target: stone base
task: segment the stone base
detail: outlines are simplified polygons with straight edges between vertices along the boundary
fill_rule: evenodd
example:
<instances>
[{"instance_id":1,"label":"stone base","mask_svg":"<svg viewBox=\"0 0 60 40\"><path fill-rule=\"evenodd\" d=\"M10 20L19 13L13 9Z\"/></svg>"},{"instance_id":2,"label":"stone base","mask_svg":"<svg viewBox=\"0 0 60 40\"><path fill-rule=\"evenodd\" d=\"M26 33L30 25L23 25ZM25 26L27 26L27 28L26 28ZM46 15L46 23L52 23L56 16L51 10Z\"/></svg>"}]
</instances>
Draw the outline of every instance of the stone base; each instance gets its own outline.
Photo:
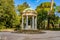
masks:
<instances>
[{"instance_id":1,"label":"stone base","mask_svg":"<svg viewBox=\"0 0 60 40\"><path fill-rule=\"evenodd\" d=\"M41 33L41 31L39 30L22 30L18 32L22 33L26 34L24 33L29 34L34 34Z\"/></svg>"},{"instance_id":2,"label":"stone base","mask_svg":"<svg viewBox=\"0 0 60 40\"><path fill-rule=\"evenodd\" d=\"M32 27L30 26L27 27L22 30L38 30L36 29L30 28Z\"/></svg>"},{"instance_id":3,"label":"stone base","mask_svg":"<svg viewBox=\"0 0 60 40\"><path fill-rule=\"evenodd\" d=\"M39 29L34 29L30 28L32 29L30 29L26 28L22 30L37 30Z\"/></svg>"}]
</instances>

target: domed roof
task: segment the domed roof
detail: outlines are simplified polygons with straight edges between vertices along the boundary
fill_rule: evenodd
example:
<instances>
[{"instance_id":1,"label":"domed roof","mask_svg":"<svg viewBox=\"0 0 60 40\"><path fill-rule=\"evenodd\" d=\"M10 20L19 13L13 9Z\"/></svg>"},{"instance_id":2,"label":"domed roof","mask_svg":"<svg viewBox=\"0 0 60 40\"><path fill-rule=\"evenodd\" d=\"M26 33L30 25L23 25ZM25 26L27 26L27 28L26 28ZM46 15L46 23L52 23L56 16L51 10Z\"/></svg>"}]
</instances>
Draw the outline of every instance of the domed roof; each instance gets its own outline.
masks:
<instances>
[{"instance_id":1,"label":"domed roof","mask_svg":"<svg viewBox=\"0 0 60 40\"><path fill-rule=\"evenodd\" d=\"M31 11L33 12L36 11L31 8L27 8L22 12L31 12Z\"/></svg>"}]
</instances>

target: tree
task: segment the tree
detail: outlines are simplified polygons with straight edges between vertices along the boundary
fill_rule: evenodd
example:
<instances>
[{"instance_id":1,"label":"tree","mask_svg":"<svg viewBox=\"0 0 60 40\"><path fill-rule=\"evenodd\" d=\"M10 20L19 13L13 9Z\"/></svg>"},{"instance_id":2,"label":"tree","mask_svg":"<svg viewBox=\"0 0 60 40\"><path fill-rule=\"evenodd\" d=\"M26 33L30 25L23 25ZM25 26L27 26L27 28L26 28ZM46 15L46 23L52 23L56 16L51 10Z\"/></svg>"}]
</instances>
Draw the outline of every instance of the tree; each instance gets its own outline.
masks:
<instances>
[{"instance_id":1,"label":"tree","mask_svg":"<svg viewBox=\"0 0 60 40\"><path fill-rule=\"evenodd\" d=\"M1 8L0 13L1 14L0 17L1 22L0 20L0 26L2 23L2 25L7 27L5 28L10 28L17 25L15 24L18 24L18 20L20 22L17 18L19 17L16 16L18 16L15 11L14 2L14 0L0 0L0 10Z\"/></svg>"},{"instance_id":2,"label":"tree","mask_svg":"<svg viewBox=\"0 0 60 40\"><path fill-rule=\"evenodd\" d=\"M51 7L51 2L44 2L40 4L39 6L37 6L36 10L39 15L39 12L41 12L41 10L44 10L42 14L46 16L48 13L49 12L50 15L49 15L47 18L49 17L49 20L48 20L48 25L50 22L49 23L51 16L53 16L55 11L54 6L56 6L56 4L54 2L53 7ZM49 11L52 9L51 13ZM42 17L42 15L40 14L41 17L44 18L44 17ZM44 13L46 13L45 15ZM44 12L44 11L46 11ZM39 22L39 23L41 23ZM50 16L50 17L49 16ZM41 20L41 19L40 19ZM44 20L45 20L45 19ZM48 26L49 27L49 26Z\"/></svg>"},{"instance_id":3,"label":"tree","mask_svg":"<svg viewBox=\"0 0 60 40\"><path fill-rule=\"evenodd\" d=\"M36 10L37 12L43 9L48 12L50 11L51 7L51 2L44 2L42 3L38 6L37 6ZM53 8L52 12L56 11L55 10L54 7L56 6L55 2Z\"/></svg>"},{"instance_id":4,"label":"tree","mask_svg":"<svg viewBox=\"0 0 60 40\"><path fill-rule=\"evenodd\" d=\"M37 23L38 25L37 26L39 30L41 28L46 25L42 22L47 19L47 11L43 10L41 10L40 12L39 10L37 17L38 17L37 20L38 20ZM43 23L43 24L42 25L42 23Z\"/></svg>"},{"instance_id":5,"label":"tree","mask_svg":"<svg viewBox=\"0 0 60 40\"><path fill-rule=\"evenodd\" d=\"M5 20L4 15L5 11L4 10L4 1L6 0L2 1L4 0L0 0L0 28L5 24Z\"/></svg>"},{"instance_id":6,"label":"tree","mask_svg":"<svg viewBox=\"0 0 60 40\"><path fill-rule=\"evenodd\" d=\"M60 12L60 6L56 6L56 10L59 14Z\"/></svg>"},{"instance_id":7,"label":"tree","mask_svg":"<svg viewBox=\"0 0 60 40\"><path fill-rule=\"evenodd\" d=\"M49 23L50 22L50 19L51 17L50 16L53 15L51 14L52 13L53 7L54 4L53 4L53 0L51 0L51 8L50 8L50 11L48 12L48 26L47 29L49 29L50 25ZM53 14L54 15L54 14Z\"/></svg>"},{"instance_id":8,"label":"tree","mask_svg":"<svg viewBox=\"0 0 60 40\"><path fill-rule=\"evenodd\" d=\"M25 1L23 4L17 6L17 10L18 10L21 15L23 11L23 10L30 7L29 6Z\"/></svg>"}]
</instances>

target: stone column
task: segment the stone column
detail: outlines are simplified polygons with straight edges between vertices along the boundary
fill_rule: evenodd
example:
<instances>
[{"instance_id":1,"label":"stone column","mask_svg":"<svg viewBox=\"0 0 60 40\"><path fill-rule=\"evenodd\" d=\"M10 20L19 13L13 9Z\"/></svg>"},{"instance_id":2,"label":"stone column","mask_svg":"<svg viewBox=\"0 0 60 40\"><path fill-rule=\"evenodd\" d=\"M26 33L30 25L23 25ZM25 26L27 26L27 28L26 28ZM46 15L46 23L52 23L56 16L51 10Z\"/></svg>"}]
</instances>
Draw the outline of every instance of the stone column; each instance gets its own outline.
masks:
<instances>
[{"instance_id":1,"label":"stone column","mask_svg":"<svg viewBox=\"0 0 60 40\"><path fill-rule=\"evenodd\" d=\"M35 30L37 30L37 17L36 15L35 22Z\"/></svg>"},{"instance_id":2,"label":"stone column","mask_svg":"<svg viewBox=\"0 0 60 40\"><path fill-rule=\"evenodd\" d=\"M24 29L24 18L22 14L22 27L20 28Z\"/></svg>"},{"instance_id":3,"label":"stone column","mask_svg":"<svg viewBox=\"0 0 60 40\"><path fill-rule=\"evenodd\" d=\"M26 29L28 29L28 16L26 16Z\"/></svg>"},{"instance_id":4,"label":"stone column","mask_svg":"<svg viewBox=\"0 0 60 40\"><path fill-rule=\"evenodd\" d=\"M34 16L32 16L32 28L34 31Z\"/></svg>"}]
</instances>

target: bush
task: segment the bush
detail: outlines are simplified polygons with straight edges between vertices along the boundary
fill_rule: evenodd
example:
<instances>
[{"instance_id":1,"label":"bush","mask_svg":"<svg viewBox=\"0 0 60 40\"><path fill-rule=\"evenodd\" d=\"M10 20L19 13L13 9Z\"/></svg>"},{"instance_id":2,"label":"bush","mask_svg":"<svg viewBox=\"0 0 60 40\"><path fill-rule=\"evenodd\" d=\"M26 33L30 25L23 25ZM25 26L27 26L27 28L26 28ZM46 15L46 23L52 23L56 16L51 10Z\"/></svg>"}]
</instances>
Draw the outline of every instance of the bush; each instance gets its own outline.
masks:
<instances>
[{"instance_id":1,"label":"bush","mask_svg":"<svg viewBox=\"0 0 60 40\"><path fill-rule=\"evenodd\" d=\"M6 27L2 25L0 25L0 29L5 29Z\"/></svg>"}]
</instances>

